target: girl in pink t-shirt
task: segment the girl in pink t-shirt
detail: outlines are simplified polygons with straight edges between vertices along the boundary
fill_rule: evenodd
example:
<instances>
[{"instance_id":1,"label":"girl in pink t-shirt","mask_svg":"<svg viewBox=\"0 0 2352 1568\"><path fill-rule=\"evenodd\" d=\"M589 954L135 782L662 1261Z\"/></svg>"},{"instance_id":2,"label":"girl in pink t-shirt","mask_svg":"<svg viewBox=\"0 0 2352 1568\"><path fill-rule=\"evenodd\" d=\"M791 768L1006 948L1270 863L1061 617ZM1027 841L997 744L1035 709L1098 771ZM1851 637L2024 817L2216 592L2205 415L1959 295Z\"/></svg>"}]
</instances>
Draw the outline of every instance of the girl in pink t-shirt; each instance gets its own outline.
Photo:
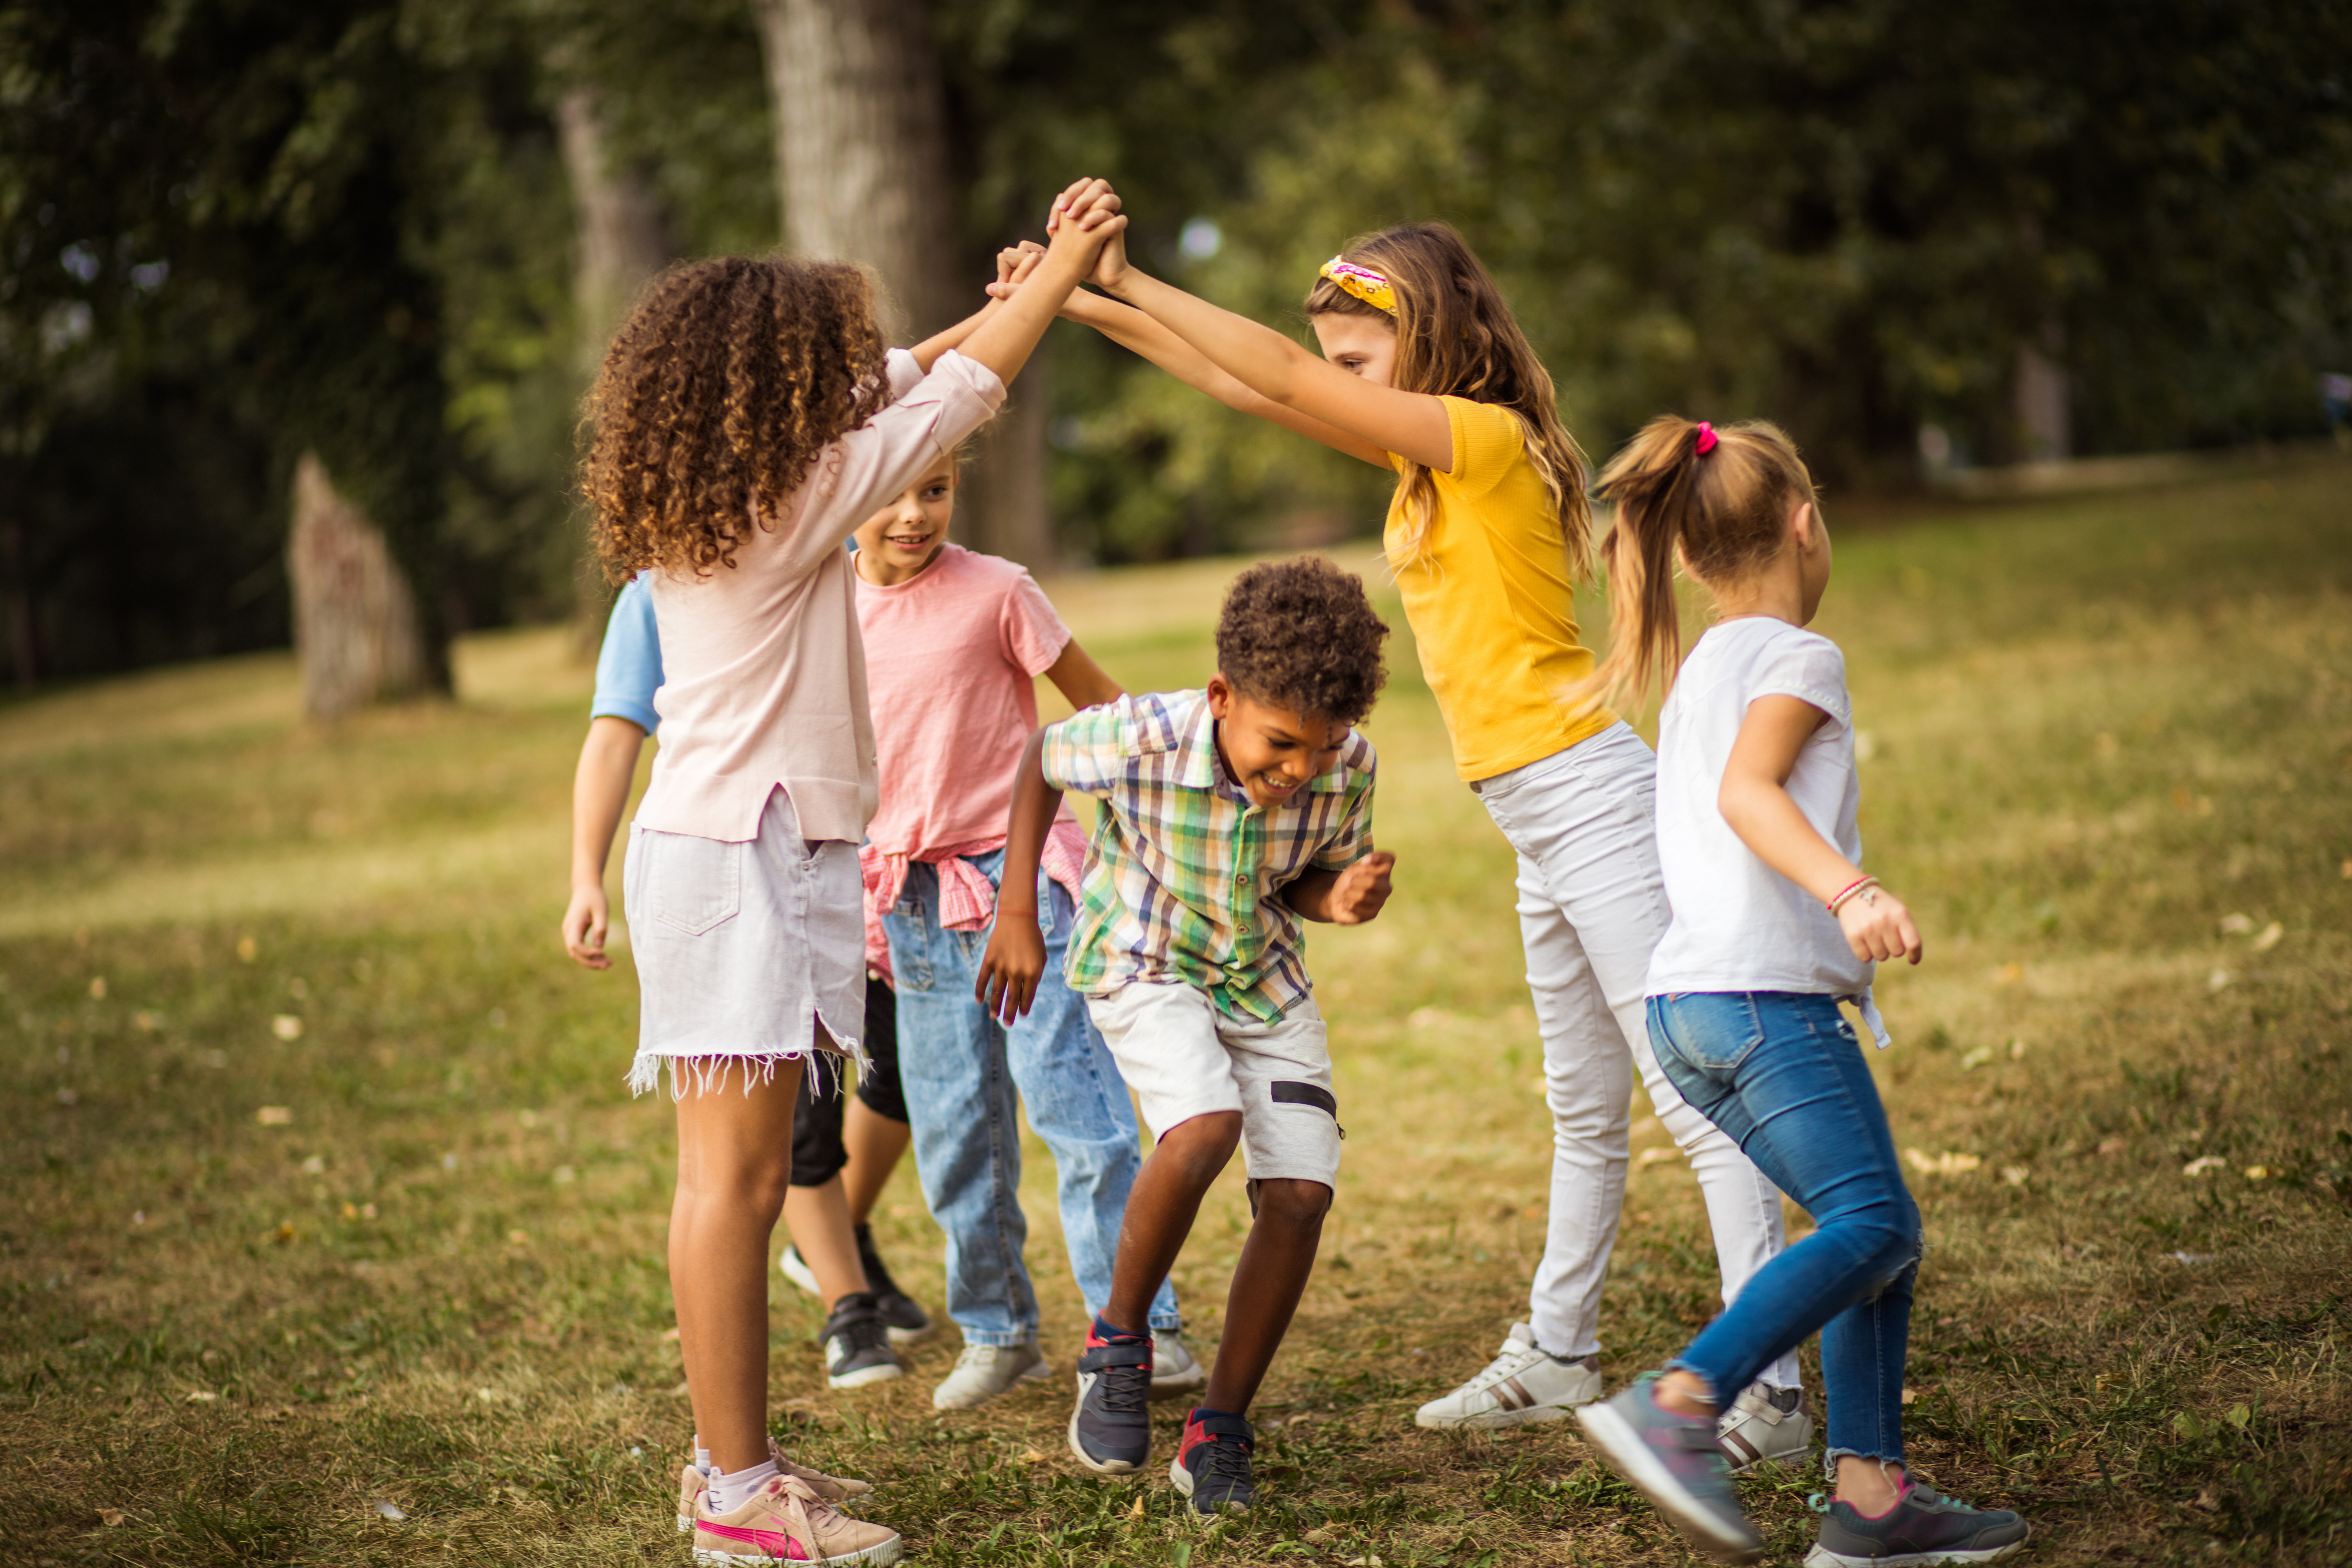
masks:
<instances>
[{"instance_id":1,"label":"girl in pink t-shirt","mask_svg":"<svg viewBox=\"0 0 2352 1568\"><path fill-rule=\"evenodd\" d=\"M1139 1163L1138 1131L1126 1086L1079 998L1061 984L1058 955L1073 927L1085 843L1066 808L1046 844L1036 903L1051 955L1034 1008L1008 1029L975 996L974 980L995 913L1014 769L1037 721L1034 678L1043 675L1079 709L1116 700L1123 691L1086 654L1023 567L946 542L958 476L955 458L946 455L856 531L857 614L866 650L881 795L864 852L870 963L896 984L901 1079L925 1197L946 1235L946 1310L964 1333L964 1352L933 1397L938 1408L971 1408L1050 1370L1038 1344L1039 1306L1023 1258L1027 1226L1020 1203L1019 1105L1057 1163L1059 1205L1072 1270L1091 1315L1108 1304L1118 1235ZM1206 1381L1182 1343L1173 1289L1163 1280L1150 1314L1157 1348L1153 1396L1177 1396Z\"/></svg>"}]
</instances>

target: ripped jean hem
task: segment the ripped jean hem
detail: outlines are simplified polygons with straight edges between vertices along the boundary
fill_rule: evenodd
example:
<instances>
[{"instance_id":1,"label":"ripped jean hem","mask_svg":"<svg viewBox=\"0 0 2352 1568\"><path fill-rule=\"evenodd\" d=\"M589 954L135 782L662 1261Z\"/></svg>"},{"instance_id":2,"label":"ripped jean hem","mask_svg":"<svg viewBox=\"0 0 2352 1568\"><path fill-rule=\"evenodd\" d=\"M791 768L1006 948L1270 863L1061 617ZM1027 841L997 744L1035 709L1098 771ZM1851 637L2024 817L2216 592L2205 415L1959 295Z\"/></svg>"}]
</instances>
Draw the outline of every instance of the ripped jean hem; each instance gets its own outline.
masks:
<instances>
[{"instance_id":1,"label":"ripped jean hem","mask_svg":"<svg viewBox=\"0 0 2352 1568\"><path fill-rule=\"evenodd\" d=\"M1837 1467L1841 1458L1851 1458L1873 1461L1883 1465L1904 1466L1907 1469L1907 1462L1900 1450L1892 1455L1868 1454L1850 1448L1830 1448L1825 1450L1823 1458L1823 1473L1833 1483L1837 1479Z\"/></svg>"}]
</instances>

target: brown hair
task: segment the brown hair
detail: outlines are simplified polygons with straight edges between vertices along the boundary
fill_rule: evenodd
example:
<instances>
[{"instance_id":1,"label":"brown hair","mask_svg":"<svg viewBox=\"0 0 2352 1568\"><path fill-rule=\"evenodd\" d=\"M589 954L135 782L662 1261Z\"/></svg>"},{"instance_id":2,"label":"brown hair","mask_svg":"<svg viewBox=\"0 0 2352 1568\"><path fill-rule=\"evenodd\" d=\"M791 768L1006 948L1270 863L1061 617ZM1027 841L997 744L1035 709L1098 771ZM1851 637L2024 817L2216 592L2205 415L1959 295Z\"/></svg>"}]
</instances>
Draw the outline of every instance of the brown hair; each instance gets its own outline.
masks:
<instances>
[{"instance_id":1,"label":"brown hair","mask_svg":"<svg viewBox=\"0 0 2352 1568\"><path fill-rule=\"evenodd\" d=\"M1639 695L1668 683L1682 656L1681 619L1673 582L1677 557L1691 574L1710 587L1731 583L1777 556L1783 543L1790 510L1797 504L1816 502L1817 491L1793 442L1777 425L1755 420L1713 429L1715 443L1704 455L1697 451L1702 426L1677 416L1654 417L1603 467L1594 491L1617 508L1599 547L1610 581L1612 649L1591 680L1612 701L1629 691Z\"/></svg>"},{"instance_id":2,"label":"brown hair","mask_svg":"<svg viewBox=\"0 0 2352 1568\"><path fill-rule=\"evenodd\" d=\"M872 281L863 270L848 264L730 257L677 265L650 283L613 340L584 405L583 419L594 431L580 468L580 491L593 511L592 535L607 576L616 581L647 568L730 568L757 514L770 524L827 443L869 418L888 400L883 339L874 319Z\"/></svg>"},{"instance_id":3,"label":"brown hair","mask_svg":"<svg viewBox=\"0 0 2352 1568\"><path fill-rule=\"evenodd\" d=\"M1571 574L1589 578L1593 565L1583 457L1559 418L1553 381L1527 340L1492 278L1461 235L1444 222L1397 225L1349 241L1341 257L1389 279L1398 309L1392 322L1399 340L1394 384L1402 391L1457 397L1510 408L1523 425L1527 454L1541 478L1562 532ZM1406 460L1401 477L1410 531L1404 548L1408 557L1422 551L1435 513L1435 486L1426 467ZM1390 322L1389 314L1345 291L1328 279L1319 279L1304 304L1308 316L1328 313L1364 315Z\"/></svg>"},{"instance_id":4,"label":"brown hair","mask_svg":"<svg viewBox=\"0 0 2352 1568\"><path fill-rule=\"evenodd\" d=\"M1371 607L1360 580L1320 557L1304 556L1251 566L1237 576L1224 599L1214 638L1220 670L1240 692L1300 713L1353 725L1369 713L1386 678L1381 647L1391 630Z\"/></svg>"}]
</instances>

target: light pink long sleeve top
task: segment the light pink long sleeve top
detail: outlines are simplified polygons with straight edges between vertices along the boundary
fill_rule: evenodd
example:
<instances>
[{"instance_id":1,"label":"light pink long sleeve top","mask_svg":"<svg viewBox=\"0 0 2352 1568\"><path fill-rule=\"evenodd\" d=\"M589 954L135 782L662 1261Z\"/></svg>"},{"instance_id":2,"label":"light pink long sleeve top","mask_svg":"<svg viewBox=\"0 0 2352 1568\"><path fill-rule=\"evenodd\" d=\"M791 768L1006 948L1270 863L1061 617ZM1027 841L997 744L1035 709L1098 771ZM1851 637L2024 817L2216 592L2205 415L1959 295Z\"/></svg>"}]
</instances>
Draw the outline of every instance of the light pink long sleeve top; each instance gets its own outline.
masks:
<instances>
[{"instance_id":1,"label":"light pink long sleeve top","mask_svg":"<svg viewBox=\"0 0 2352 1568\"><path fill-rule=\"evenodd\" d=\"M786 790L804 838L859 841L879 802L876 753L847 538L860 523L918 478L926 467L992 417L1005 397L1003 384L990 369L950 350L924 375L906 351L892 351L887 368L895 401L822 451L798 489L738 547L734 568L654 572L648 580L663 657L664 682L655 699L661 743L635 821L647 828L726 841L752 840L771 793Z\"/></svg>"}]
</instances>

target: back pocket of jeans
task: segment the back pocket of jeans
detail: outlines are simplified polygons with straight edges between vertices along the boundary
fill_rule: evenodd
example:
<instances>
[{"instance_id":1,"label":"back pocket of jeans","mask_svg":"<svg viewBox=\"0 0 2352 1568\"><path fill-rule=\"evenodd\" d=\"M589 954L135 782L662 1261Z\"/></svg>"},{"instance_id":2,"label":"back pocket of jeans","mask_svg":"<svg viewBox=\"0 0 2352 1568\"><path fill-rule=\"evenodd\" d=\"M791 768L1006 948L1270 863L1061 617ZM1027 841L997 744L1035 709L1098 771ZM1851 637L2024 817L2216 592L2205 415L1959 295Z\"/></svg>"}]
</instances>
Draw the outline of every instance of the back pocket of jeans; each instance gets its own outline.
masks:
<instances>
[{"instance_id":1,"label":"back pocket of jeans","mask_svg":"<svg viewBox=\"0 0 2352 1568\"><path fill-rule=\"evenodd\" d=\"M641 883L650 918L688 935L700 936L740 912L741 868L745 844L677 834L648 833L648 847L653 849Z\"/></svg>"}]
</instances>

